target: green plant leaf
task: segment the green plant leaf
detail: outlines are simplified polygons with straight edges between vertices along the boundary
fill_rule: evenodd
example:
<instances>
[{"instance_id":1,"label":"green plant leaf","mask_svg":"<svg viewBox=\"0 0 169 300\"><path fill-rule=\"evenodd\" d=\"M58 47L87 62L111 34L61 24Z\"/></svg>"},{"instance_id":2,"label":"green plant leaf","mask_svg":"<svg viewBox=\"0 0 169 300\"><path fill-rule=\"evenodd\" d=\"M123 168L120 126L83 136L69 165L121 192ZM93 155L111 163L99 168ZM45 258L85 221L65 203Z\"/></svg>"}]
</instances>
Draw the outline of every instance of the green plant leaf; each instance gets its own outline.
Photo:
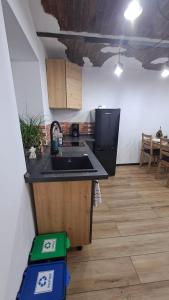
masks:
<instances>
[{"instance_id":1,"label":"green plant leaf","mask_svg":"<svg viewBox=\"0 0 169 300\"><path fill-rule=\"evenodd\" d=\"M20 117L20 125L23 143L23 144L25 148L29 148L32 146L33 146L38 149L40 149L40 147L44 142L44 137L41 126L44 122L41 116L37 115L36 116L30 117L28 116Z\"/></svg>"}]
</instances>

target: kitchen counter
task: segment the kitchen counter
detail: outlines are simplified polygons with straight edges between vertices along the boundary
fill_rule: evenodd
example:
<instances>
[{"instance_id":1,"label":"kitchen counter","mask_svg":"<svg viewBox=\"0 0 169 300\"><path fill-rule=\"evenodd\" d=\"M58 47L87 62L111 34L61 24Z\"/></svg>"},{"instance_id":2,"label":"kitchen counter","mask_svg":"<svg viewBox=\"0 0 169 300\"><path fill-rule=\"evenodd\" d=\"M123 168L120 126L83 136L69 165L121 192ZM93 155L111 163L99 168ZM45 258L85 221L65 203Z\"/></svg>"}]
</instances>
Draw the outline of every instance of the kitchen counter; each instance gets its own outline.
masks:
<instances>
[{"instance_id":1,"label":"kitchen counter","mask_svg":"<svg viewBox=\"0 0 169 300\"><path fill-rule=\"evenodd\" d=\"M64 136L64 140L67 141L76 141L74 142L79 141L94 142L95 140L94 135L90 135L84 134L86 135L81 135L78 137L73 137L69 135Z\"/></svg>"},{"instance_id":2,"label":"kitchen counter","mask_svg":"<svg viewBox=\"0 0 169 300\"><path fill-rule=\"evenodd\" d=\"M75 138L68 136L63 139L65 147L60 147L58 157L85 157L87 155L95 171L93 172L80 172L72 171L67 173L62 170L46 174L42 173L50 161L50 146L46 146L43 154L37 159L27 161L27 172L25 175L25 181L31 184L33 192L33 201L36 213L37 234L42 234L56 232L66 231L70 238L72 247L80 247L84 245L88 245L92 240L92 223L93 205L95 184L94 179L107 179L108 175L87 144L95 142L92 136L82 136ZM72 142L79 143L80 146L72 146ZM85 161L85 167L88 167Z\"/></svg>"},{"instance_id":3,"label":"kitchen counter","mask_svg":"<svg viewBox=\"0 0 169 300\"><path fill-rule=\"evenodd\" d=\"M94 138L91 136L81 136L77 138L73 138L69 136L64 138L64 142L76 142L83 141L85 146L82 146L60 147L57 157L70 157L87 155L91 163L96 171L94 172L71 172L67 173L63 171L61 173L57 173L57 171L54 173L42 174L44 168L47 162L50 158L50 147L46 145L44 153L36 159L27 161L27 172L25 175L25 181L29 183L40 182L45 182L68 181L74 181L102 179L107 179L108 175L89 147L85 142L93 142Z\"/></svg>"}]
</instances>

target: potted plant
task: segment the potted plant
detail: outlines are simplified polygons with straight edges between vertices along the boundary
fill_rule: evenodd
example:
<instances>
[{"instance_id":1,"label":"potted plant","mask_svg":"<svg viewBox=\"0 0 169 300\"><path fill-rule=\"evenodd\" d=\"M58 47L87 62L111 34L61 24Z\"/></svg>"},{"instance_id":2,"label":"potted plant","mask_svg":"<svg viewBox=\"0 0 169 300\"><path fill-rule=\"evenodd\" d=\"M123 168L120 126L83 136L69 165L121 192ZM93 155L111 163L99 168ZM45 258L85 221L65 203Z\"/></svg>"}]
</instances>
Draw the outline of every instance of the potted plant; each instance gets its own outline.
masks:
<instances>
[{"instance_id":1,"label":"potted plant","mask_svg":"<svg viewBox=\"0 0 169 300\"><path fill-rule=\"evenodd\" d=\"M27 116L28 117L20 117L20 125L22 138L23 144L25 151L25 153L26 157L29 153L29 149L32 147L35 147L38 153L39 152L40 154L41 148L42 144L43 146L44 140L44 136L41 125L42 125L42 118L38 116L31 117Z\"/></svg>"}]
</instances>

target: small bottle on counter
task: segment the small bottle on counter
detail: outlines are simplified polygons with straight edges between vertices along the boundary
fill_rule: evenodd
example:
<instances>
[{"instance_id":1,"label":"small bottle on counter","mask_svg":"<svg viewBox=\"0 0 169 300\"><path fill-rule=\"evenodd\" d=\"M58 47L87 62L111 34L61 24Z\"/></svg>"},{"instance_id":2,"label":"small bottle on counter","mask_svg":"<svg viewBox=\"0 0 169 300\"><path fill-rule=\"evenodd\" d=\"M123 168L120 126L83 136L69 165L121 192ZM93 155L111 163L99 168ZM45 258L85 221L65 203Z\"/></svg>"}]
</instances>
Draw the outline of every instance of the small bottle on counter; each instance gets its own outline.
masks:
<instances>
[{"instance_id":1,"label":"small bottle on counter","mask_svg":"<svg viewBox=\"0 0 169 300\"><path fill-rule=\"evenodd\" d=\"M63 144L63 133L61 131L58 135L58 142L59 146L62 146Z\"/></svg>"}]
</instances>

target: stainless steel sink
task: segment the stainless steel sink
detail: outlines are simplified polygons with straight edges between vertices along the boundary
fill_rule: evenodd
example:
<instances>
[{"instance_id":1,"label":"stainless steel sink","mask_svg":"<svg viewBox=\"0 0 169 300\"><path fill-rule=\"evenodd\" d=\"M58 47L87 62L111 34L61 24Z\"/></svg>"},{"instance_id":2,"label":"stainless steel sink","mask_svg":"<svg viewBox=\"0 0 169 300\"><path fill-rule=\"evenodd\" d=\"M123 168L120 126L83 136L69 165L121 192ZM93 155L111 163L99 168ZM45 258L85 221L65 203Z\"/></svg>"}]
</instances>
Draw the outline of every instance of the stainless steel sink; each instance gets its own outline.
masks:
<instances>
[{"instance_id":1,"label":"stainless steel sink","mask_svg":"<svg viewBox=\"0 0 169 300\"><path fill-rule=\"evenodd\" d=\"M52 157L48 160L41 173L45 174L54 173L59 173L78 172L94 172L98 171L95 169L94 168L88 157L88 156L83 155L85 156L73 157L60 157L58 156Z\"/></svg>"}]
</instances>

